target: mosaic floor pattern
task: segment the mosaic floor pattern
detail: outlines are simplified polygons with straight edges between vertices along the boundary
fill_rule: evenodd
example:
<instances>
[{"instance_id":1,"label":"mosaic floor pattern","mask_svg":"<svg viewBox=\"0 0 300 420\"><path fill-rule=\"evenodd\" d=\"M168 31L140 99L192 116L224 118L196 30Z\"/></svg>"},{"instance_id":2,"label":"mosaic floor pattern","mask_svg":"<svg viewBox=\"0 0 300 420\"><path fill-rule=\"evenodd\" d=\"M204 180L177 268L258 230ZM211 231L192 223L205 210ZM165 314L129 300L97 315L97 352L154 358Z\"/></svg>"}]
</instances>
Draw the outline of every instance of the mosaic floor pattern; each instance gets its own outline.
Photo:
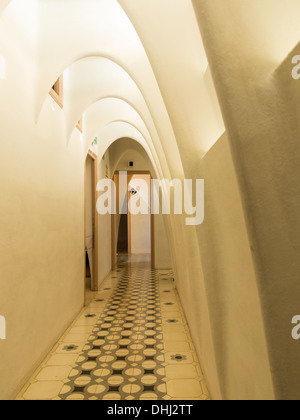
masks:
<instances>
[{"instance_id":1,"label":"mosaic floor pattern","mask_svg":"<svg viewBox=\"0 0 300 420\"><path fill-rule=\"evenodd\" d=\"M190 336L188 327L174 286L173 275L170 270L152 271L148 264L141 260L134 263L127 263L125 259L119 263L118 267L104 283L99 291L94 293L92 302L85 308L21 392L17 399L30 400L104 400L208 400L209 396Z\"/></svg>"}]
</instances>

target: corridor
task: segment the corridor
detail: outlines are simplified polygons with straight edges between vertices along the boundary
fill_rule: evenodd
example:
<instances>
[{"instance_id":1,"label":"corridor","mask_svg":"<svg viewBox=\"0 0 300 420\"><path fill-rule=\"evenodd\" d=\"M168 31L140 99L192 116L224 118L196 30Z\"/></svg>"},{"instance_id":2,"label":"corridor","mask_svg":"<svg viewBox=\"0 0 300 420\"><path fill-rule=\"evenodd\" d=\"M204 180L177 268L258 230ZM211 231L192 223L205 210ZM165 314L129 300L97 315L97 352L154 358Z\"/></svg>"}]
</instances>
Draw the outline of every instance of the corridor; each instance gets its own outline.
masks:
<instances>
[{"instance_id":1,"label":"corridor","mask_svg":"<svg viewBox=\"0 0 300 420\"><path fill-rule=\"evenodd\" d=\"M192 342L188 326L175 288L171 270L152 270L146 256L132 256L130 260L124 257L120 260L116 270L107 278L98 292L93 293L93 300L79 315L35 373L18 397L18 400L182 400L209 400L209 396Z\"/></svg>"},{"instance_id":2,"label":"corridor","mask_svg":"<svg viewBox=\"0 0 300 420\"><path fill-rule=\"evenodd\" d=\"M142 400L198 400L222 401L300 400L300 104L300 0L0 0L0 400L102 400L119 400L114 406Z\"/></svg>"}]
</instances>

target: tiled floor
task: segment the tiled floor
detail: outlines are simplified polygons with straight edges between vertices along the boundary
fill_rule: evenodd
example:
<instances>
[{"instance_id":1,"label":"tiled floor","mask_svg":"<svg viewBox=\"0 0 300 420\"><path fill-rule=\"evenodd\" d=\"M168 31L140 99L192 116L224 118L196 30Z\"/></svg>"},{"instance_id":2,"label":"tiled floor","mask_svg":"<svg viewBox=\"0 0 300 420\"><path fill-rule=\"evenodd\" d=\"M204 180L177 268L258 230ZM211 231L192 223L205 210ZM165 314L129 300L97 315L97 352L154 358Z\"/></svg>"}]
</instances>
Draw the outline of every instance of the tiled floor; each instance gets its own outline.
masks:
<instances>
[{"instance_id":1,"label":"tiled floor","mask_svg":"<svg viewBox=\"0 0 300 420\"><path fill-rule=\"evenodd\" d=\"M171 271L152 271L149 267L149 263L138 257L135 262L120 261L118 268L104 283L99 291L93 294L93 298L88 307L84 309L24 388L17 399L32 400L166 400L208 400L209 396L191 339L189 331L174 285Z\"/></svg>"}]
</instances>

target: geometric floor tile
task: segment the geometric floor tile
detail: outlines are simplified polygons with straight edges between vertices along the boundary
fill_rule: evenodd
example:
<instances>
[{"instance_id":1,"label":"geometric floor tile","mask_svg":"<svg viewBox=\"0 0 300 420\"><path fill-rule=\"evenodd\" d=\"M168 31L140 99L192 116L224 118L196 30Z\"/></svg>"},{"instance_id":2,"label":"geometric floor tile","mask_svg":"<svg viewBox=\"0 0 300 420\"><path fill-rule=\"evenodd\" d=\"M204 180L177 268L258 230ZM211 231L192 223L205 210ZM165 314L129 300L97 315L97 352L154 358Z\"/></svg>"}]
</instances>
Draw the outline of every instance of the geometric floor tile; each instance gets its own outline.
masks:
<instances>
[{"instance_id":1,"label":"geometric floor tile","mask_svg":"<svg viewBox=\"0 0 300 420\"><path fill-rule=\"evenodd\" d=\"M111 274L98 291L90 294L90 303L73 323L34 376L16 399L35 400L153 400L167 401L172 399L209 400L209 396L193 345L190 334L173 281L173 274L171 270L151 270L149 263L136 256L135 263L129 262L125 257L119 261L117 270Z\"/></svg>"},{"instance_id":2,"label":"geometric floor tile","mask_svg":"<svg viewBox=\"0 0 300 420\"><path fill-rule=\"evenodd\" d=\"M92 332L81 355L81 359L76 365L77 374L71 377L60 394L60 398L65 400L75 396L87 400L93 397L99 400L119 397L123 400L129 397L136 400L153 397L162 400L167 393L160 391L160 385L164 384L164 371L159 375L164 357L162 352L164 349L161 331L161 312L158 288L158 278L151 269L133 269L127 268L123 272L116 287ZM102 380L101 384L97 384L98 379Z\"/></svg>"}]
</instances>

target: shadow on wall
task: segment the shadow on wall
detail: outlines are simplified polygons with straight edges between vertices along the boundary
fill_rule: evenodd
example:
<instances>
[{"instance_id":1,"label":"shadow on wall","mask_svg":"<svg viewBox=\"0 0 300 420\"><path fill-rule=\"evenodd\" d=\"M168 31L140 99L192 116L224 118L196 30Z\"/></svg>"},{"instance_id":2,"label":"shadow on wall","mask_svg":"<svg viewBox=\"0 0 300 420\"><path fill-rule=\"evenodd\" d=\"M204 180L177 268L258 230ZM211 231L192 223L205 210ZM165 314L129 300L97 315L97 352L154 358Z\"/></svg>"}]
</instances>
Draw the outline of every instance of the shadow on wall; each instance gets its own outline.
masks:
<instances>
[{"instance_id":1,"label":"shadow on wall","mask_svg":"<svg viewBox=\"0 0 300 420\"><path fill-rule=\"evenodd\" d=\"M0 5L0 15L2 15L2 14L5 10L11 1L12 0L1 0Z\"/></svg>"}]
</instances>

